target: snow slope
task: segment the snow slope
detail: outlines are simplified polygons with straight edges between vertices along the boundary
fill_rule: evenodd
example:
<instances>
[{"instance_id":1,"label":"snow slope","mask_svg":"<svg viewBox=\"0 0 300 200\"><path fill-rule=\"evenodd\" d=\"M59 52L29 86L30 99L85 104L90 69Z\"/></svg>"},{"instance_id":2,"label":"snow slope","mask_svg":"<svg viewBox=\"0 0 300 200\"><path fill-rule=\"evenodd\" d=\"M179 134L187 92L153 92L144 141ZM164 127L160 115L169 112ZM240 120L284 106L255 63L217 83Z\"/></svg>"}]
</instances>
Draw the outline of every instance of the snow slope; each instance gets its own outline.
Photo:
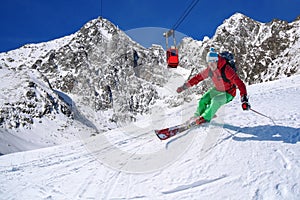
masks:
<instances>
[{"instance_id":1,"label":"snow slope","mask_svg":"<svg viewBox=\"0 0 300 200\"><path fill-rule=\"evenodd\" d=\"M232 102L226 105L217 113L218 117L209 124L187 132L163 142L159 141L153 133L153 129L179 123L187 118L194 111L196 104L196 99L180 107L169 109L163 108L163 104L154 106L152 115L126 127L113 130L85 140L83 139L63 145L36 150L5 155L0 157L0 199L135 199L300 199L300 108L298 104L300 97L300 75L271 82L248 86L252 108L274 118L275 125L270 119L258 115L250 111L242 111L240 105L239 98L235 98Z\"/></svg>"}]
</instances>

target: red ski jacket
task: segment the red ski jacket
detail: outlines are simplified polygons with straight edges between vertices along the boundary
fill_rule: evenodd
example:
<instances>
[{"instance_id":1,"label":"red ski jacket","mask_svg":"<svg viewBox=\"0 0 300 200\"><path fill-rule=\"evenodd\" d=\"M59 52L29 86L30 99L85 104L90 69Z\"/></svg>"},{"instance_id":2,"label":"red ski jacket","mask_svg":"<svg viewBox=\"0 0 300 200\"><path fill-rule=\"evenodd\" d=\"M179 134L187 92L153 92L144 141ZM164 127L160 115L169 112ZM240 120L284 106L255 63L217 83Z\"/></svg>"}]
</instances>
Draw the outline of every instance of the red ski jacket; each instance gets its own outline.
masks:
<instances>
[{"instance_id":1,"label":"red ski jacket","mask_svg":"<svg viewBox=\"0 0 300 200\"><path fill-rule=\"evenodd\" d=\"M203 71L191 78L187 83L188 87L190 87L197 84L203 80L211 76L209 76L210 71L212 72L212 80L215 86L218 91L225 91L233 96L236 96L236 86L239 88L241 97L242 96L247 95L247 92L246 87L242 80L241 80L233 69L229 66L226 67L226 61L225 59L219 56L218 55L218 60L217 69L214 71L210 70L210 68L208 67ZM225 82L222 77L221 74L221 68L225 66L225 74L227 79L231 81Z\"/></svg>"}]
</instances>

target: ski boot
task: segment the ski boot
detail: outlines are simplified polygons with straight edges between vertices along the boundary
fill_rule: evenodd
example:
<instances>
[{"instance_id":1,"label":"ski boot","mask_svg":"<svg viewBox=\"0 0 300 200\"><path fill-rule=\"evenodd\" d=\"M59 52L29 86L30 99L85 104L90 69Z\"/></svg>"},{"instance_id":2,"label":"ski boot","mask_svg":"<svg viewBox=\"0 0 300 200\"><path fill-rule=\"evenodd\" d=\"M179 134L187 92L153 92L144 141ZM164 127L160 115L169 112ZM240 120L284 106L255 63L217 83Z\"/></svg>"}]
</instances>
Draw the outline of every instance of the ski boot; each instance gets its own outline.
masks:
<instances>
[{"instance_id":1,"label":"ski boot","mask_svg":"<svg viewBox=\"0 0 300 200\"><path fill-rule=\"evenodd\" d=\"M196 116L198 117L193 117L189 120L188 121L188 126L190 127L197 126L206 122L208 122L201 116Z\"/></svg>"}]
</instances>

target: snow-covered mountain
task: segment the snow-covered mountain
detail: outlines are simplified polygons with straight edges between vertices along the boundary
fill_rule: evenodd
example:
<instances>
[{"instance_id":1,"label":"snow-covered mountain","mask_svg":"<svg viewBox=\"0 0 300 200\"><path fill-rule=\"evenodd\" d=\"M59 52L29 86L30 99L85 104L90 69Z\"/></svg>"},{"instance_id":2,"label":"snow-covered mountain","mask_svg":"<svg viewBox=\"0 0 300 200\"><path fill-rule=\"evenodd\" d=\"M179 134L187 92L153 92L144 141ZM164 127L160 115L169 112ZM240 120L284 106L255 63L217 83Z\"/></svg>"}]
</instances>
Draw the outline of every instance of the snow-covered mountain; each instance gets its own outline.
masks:
<instances>
[{"instance_id":1,"label":"snow-covered mountain","mask_svg":"<svg viewBox=\"0 0 300 200\"><path fill-rule=\"evenodd\" d=\"M155 45L147 49L135 42L113 24L107 20L100 17L87 23L77 32L71 35L48 42L37 44L29 44L15 50L0 54L0 74L2 82L0 97L0 153L4 154L59 144L75 140L79 137L87 138L116 128L157 112L156 105L162 103L167 107L177 107L195 99L194 93L201 94L210 85L209 81L196 87L185 93L178 95L174 92L188 77L202 69L205 64L203 59L209 47L213 46L218 50L230 50L236 53L236 59L241 77L249 84L278 79L299 73L299 57L295 56L299 53L299 18L291 23L276 20L266 24L255 21L241 14L235 14L218 27L215 35L212 39L206 38L202 41L196 41L190 38L185 38L181 43L180 47L181 67L175 70L166 69L165 52L161 46ZM135 51L138 56L139 60L134 60Z\"/></svg>"},{"instance_id":2,"label":"snow-covered mountain","mask_svg":"<svg viewBox=\"0 0 300 200\"><path fill-rule=\"evenodd\" d=\"M179 107L167 109L164 104L156 107L157 112L152 117L142 119L128 126L112 130L85 140L80 140L58 146L0 156L0 199L10 200L15 199L79 199L173 199L212 199L217 200L230 199L234 200L247 199L280 199L296 200L300 199L300 109L299 105L300 91L300 74L291 77L275 81L248 86L248 90L251 97L250 101L253 108L269 116L274 120L275 124L269 119L256 114L250 111L241 111L239 97L227 104L217 113L218 117L208 124L177 136L167 141L161 142L153 132L153 125L157 128L176 124L188 118L195 108L195 102L186 103Z\"/></svg>"},{"instance_id":3,"label":"snow-covered mountain","mask_svg":"<svg viewBox=\"0 0 300 200\"><path fill-rule=\"evenodd\" d=\"M197 41L190 38L186 38L182 41L180 49L181 51L181 66L189 69L195 67L200 68L205 65L205 57L209 47L214 46L217 51L230 51L234 53L240 76L249 84L275 80L284 77L288 77L294 74L299 74L299 69L300 61L299 56L300 52L299 48L300 44L300 16L291 23L276 19L268 23L262 23L254 20L240 13L237 13L227 19L218 27L214 36L212 39L204 38L203 41Z\"/></svg>"},{"instance_id":4,"label":"snow-covered mountain","mask_svg":"<svg viewBox=\"0 0 300 200\"><path fill-rule=\"evenodd\" d=\"M157 87L162 86L167 80L169 73L165 66L165 57L164 50L159 46L154 45L150 48L146 49L130 39L127 35L106 19L98 18L87 23L77 32L72 35L52 41L39 44L29 44L15 50L0 54L1 79L5 84L1 85L0 125L1 139L0 153L7 153L22 150L29 150L22 147L22 141L26 143L32 143L32 148L62 143L66 141L61 136L68 140L72 140L77 132L86 132L86 136L94 135L117 127L124 122L133 121L141 114L149 113L150 106L158 99ZM136 50L139 58L135 63L133 55ZM51 128L52 133L47 132L49 126L54 126L55 129Z\"/></svg>"}]
</instances>

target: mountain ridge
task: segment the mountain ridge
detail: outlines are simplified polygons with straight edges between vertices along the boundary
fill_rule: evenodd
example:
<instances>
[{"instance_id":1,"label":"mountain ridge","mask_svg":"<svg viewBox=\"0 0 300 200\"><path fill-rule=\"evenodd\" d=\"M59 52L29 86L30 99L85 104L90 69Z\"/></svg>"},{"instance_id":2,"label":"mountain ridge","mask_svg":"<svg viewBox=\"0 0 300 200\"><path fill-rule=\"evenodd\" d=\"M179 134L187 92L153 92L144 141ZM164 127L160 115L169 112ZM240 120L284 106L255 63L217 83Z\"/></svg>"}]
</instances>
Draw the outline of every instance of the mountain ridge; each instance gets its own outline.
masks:
<instances>
[{"instance_id":1,"label":"mountain ridge","mask_svg":"<svg viewBox=\"0 0 300 200\"><path fill-rule=\"evenodd\" d=\"M93 136L137 120L144 115L150 115L156 103L163 102L168 106L179 106L193 99L192 93L201 94L211 83L207 81L191 89L189 93L177 95L175 91L186 79L205 67L205 56L209 47L213 46L219 51L228 50L236 53L236 60L238 67L238 72L244 81L249 84L274 80L298 74L299 58L292 56L299 54L300 39L300 18L291 23L277 20L267 23L257 22L242 14L238 13L225 20L223 24L217 28L215 36L211 39L206 38L202 41L196 41L191 38L184 38L179 47L180 53L180 67L176 69L167 69L165 52L161 46L155 45L147 49L135 42L108 20L101 17L90 21L74 34L48 42L37 44L29 44L15 50L0 54L0 68L3 80L12 80L16 82L13 88L8 89L10 84L4 84L1 93L0 121L1 137L3 141L1 153L15 152L19 146L5 137L16 136L27 142L37 141L32 137L26 138L25 133L39 134L37 130L43 129L47 130L48 124L38 122L49 121L56 121L57 131L44 141L45 135L40 136L38 143L48 145L59 144L65 140L59 141L60 134L66 139L70 137L74 139L77 135L73 133L82 130L86 131L85 137ZM177 85L169 85L169 79L178 77ZM135 50L140 58L135 62L133 55ZM169 88L167 94L161 91L167 84ZM22 77L18 81L15 77ZM186 75L182 76L183 70Z\"/></svg>"},{"instance_id":2,"label":"mountain ridge","mask_svg":"<svg viewBox=\"0 0 300 200\"><path fill-rule=\"evenodd\" d=\"M182 55L181 60L183 60L182 66L190 68L197 63L201 66L205 66L205 57L209 47L213 46L218 51L229 51L234 53L236 62L238 67L238 71L243 80L249 84L275 80L282 77L287 77L297 73L299 73L298 68L300 61L293 56L299 54L300 35L299 31L300 21L298 17L291 23L280 20L274 20L268 23L262 23L254 20L240 13L236 13L228 19L224 20L223 24L218 27L215 34L212 39L206 38L202 41L196 41L191 38L184 39L181 45L182 52L187 52ZM190 64L189 57L194 58Z\"/></svg>"}]
</instances>

